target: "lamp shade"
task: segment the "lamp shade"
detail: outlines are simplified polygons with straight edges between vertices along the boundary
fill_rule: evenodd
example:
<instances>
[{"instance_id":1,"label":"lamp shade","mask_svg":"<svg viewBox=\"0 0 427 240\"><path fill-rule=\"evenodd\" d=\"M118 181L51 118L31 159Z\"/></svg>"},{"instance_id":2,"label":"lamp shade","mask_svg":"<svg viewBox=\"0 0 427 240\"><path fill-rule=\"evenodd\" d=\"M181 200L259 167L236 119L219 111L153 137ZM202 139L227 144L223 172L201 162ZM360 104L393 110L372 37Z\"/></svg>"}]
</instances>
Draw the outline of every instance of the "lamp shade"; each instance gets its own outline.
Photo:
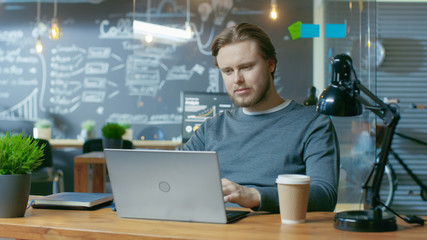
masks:
<instances>
[{"instance_id":1,"label":"lamp shade","mask_svg":"<svg viewBox=\"0 0 427 240\"><path fill-rule=\"evenodd\" d=\"M324 90L319 98L317 105L317 111L322 114L336 116L355 116L360 115L363 111L362 105L355 97L350 95L346 90L341 88L336 85L332 84Z\"/></svg>"}]
</instances>

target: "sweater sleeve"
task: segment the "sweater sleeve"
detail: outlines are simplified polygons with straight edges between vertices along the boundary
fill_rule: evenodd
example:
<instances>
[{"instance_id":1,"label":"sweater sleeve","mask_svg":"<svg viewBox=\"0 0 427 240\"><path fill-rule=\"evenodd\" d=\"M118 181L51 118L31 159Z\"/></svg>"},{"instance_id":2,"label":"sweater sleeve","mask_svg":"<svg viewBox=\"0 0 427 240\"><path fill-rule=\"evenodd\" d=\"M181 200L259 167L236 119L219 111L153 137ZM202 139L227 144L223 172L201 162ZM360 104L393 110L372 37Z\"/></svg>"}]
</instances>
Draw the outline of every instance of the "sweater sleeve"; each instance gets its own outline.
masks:
<instances>
[{"instance_id":1,"label":"sweater sleeve","mask_svg":"<svg viewBox=\"0 0 427 240\"><path fill-rule=\"evenodd\" d=\"M306 131L310 134L305 144L304 159L306 166L306 173L311 179L309 199L308 207L308 211L333 211L337 202L337 193L339 174L339 149L337 137L332 123L329 117L320 115L312 122L310 131Z\"/></svg>"},{"instance_id":2,"label":"sweater sleeve","mask_svg":"<svg viewBox=\"0 0 427 240\"><path fill-rule=\"evenodd\" d=\"M205 147L203 133L202 128L197 129L195 132L187 142L181 148L181 150L188 151L205 151Z\"/></svg>"},{"instance_id":3,"label":"sweater sleeve","mask_svg":"<svg viewBox=\"0 0 427 240\"><path fill-rule=\"evenodd\" d=\"M277 187L254 187L259 191L261 198L260 204L258 207L252 208L252 210L257 211L266 211L274 213L280 213L278 196Z\"/></svg>"}]
</instances>

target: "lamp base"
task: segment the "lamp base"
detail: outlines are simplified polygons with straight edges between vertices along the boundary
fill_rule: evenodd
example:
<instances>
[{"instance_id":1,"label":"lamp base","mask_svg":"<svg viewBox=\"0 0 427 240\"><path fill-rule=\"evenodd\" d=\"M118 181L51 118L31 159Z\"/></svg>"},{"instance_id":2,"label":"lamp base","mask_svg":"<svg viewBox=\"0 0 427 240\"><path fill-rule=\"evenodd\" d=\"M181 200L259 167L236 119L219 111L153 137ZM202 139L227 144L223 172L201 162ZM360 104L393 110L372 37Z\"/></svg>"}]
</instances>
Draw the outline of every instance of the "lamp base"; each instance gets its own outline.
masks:
<instances>
[{"instance_id":1,"label":"lamp base","mask_svg":"<svg viewBox=\"0 0 427 240\"><path fill-rule=\"evenodd\" d=\"M374 219L368 216L372 216L372 210L363 210L361 211L349 211L341 212L336 214L334 220L334 224L335 228L342 230L348 231L361 232L382 232L393 231L397 230L396 217L386 212L382 212L382 217L378 219Z\"/></svg>"}]
</instances>

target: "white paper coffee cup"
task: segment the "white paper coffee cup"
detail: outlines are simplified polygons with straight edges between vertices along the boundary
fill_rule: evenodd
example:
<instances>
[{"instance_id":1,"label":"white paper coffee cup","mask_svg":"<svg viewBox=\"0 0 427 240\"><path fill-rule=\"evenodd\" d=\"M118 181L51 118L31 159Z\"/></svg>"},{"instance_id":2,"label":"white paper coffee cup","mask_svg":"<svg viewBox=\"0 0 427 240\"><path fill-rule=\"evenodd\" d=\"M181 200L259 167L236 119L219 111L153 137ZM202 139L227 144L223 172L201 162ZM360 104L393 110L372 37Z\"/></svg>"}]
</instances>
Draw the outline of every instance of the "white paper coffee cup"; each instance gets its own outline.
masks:
<instances>
[{"instance_id":1,"label":"white paper coffee cup","mask_svg":"<svg viewBox=\"0 0 427 240\"><path fill-rule=\"evenodd\" d=\"M310 177L305 175L293 174L285 174L283 175L279 175L276 180L278 187L279 202L280 208L281 222L285 224L294 224L301 223L305 222L306 214L308 203L310 181Z\"/></svg>"}]
</instances>

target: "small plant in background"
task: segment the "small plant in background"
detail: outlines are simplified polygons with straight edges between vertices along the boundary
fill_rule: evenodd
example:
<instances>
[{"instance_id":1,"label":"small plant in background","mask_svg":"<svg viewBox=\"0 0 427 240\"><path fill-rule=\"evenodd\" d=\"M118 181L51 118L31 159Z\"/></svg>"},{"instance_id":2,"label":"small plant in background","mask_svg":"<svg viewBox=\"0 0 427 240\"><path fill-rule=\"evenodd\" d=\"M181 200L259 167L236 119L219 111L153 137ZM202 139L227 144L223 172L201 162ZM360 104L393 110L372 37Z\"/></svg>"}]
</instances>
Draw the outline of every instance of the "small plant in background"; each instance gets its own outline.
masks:
<instances>
[{"instance_id":1,"label":"small plant in background","mask_svg":"<svg viewBox=\"0 0 427 240\"><path fill-rule=\"evenodd\" d=\"M28 174L29 174L43 162L43 158L44 154L43 149L45 145L39 148L36 140L34 140L30 137L23 137L22 133L18 135L12 135L8 131L4 136L0 137L0 175Z\"/></svg>"},{"instance_id":2,"label":"small plant in background","mask_svg":"<svg viewBox=\"0 0 427 240\"><path fill-rule=\"evenodd\" d=\"M45 119L41 119L39 120L34 123L34 127L37 128L51 128L52 123L51 122L50 120Z\"/></svg>"},{"instance_id":3,"label":"small plant in background","mask_svg":"<svg viewBox=\"0 0 427 240\"><path fill-rule=\"evenodd\" d=\"M89 132L94 130L96 123L94 120L86 120L81 123L81 128Z\"/></svg>"},{"instance_id":4,"label":"small plant in background","mask_svg":"<svg viewBox=\"0 0 427 240\"><path fill-rule=\"evenodd\" d=\"M116 123L108 123L102 127L102 134L105 138L112 139L121 139L122 137L125 133L125 128Z\"/></svg>"}]
</instances>

